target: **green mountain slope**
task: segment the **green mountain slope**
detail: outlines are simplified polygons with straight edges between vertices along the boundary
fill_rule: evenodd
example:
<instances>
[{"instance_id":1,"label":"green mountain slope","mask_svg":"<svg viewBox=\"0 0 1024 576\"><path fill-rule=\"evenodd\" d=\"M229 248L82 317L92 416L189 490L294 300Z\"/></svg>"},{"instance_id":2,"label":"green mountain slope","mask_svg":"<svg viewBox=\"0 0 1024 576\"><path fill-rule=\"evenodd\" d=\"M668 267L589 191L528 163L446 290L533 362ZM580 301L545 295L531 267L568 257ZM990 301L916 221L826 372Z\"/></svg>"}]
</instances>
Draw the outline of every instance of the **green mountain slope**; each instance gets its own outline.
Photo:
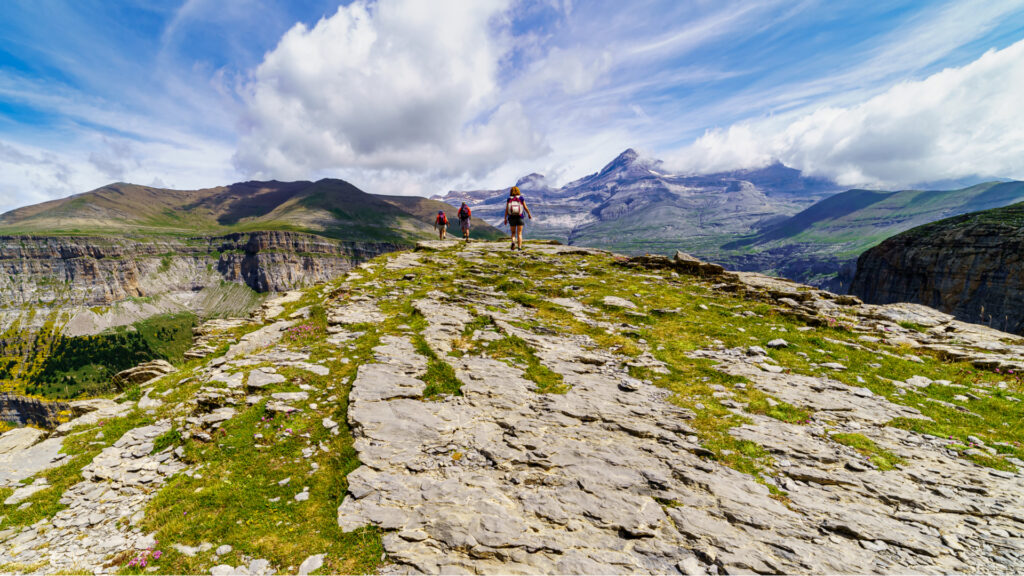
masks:
<instances>
[{"instance_id":1,"label":"green mountain slope","mask_svg":"<svg viewBox=\"0 0 1024 576\"><path fill-rule=\"evenodd\" d=\"M713 255L713 259L741 269L766 271L844 292L856 257L885 239L910 229L938 220L966 213L1000 207L1024 200L1024 182L989 182L958 190L930 191L913 190L895 191L850 190L825 199L790 218L766 229L760 233L722 245L720 253Z\"/></svg>"},{"instance_id":2,"label":"green mountain slope","mask_svg":"<svg viewBox=\"0 0 1024 576\"><path fill-rule=\"evenodd\" d=\"M282 230L311 233L338 240L407 243L433 236L433 216L439 208L454 213L455 208L440 202L422 199L406 200L369 194L342 180L324 179L316 182L247 182L199 190L170 190L123 183L116 183L82 194L22 208L0 215L0 234L75 235L131 234L140 235L206 235L269 230ZM478 237L499 237L500 231L481 222L476 227Z\"/></svg>"}]
</instances>

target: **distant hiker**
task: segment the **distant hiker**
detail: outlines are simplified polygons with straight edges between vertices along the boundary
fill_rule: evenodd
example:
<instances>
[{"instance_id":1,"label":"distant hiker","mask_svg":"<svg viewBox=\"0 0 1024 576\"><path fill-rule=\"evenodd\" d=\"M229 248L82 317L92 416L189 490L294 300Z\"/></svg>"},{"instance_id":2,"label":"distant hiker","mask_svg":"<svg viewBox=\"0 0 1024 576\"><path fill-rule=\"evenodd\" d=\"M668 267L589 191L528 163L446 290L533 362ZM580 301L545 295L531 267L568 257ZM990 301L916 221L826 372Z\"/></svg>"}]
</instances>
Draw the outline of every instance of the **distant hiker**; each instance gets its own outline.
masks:
<instances>
[{"instance_id":1,"label":"distant hiker","mask_svg":"<svg viewBox=\"0 0 1024 576\"><path fill-rule=\"evenodd\" d=\"M471 210L467 204L463 202L458 212L458 216L460 223L460 227L465 241L468 241L471 224Z\"/></svg>"},{"instance_id":2,"label":"distant hiker","mask_svg":"<svg viewBox=\"0 0 1024 576\"><path fill-rule=\"evenodd\" d=\"M510 225L512 242L511 247L512 250L518 249L522 250L524 220L523 216L524 214L532 220L532 216L518 187L512 186L509 197L506 203L505 214L505 223Z\"/></svg>"},{"instance_id":3,"label":"distant hiker","mask_svg":"<svg viewBox=\"0 0 1024 576\"><path fill-rule=\"evenodd\" d=\"M447 227L449 222L446 215L444 211L439 211L436 217L435 222L435 227L437 228L439 235L439 239L442 240L446 239L446 235Z\"/></svg>"}]
</instances>

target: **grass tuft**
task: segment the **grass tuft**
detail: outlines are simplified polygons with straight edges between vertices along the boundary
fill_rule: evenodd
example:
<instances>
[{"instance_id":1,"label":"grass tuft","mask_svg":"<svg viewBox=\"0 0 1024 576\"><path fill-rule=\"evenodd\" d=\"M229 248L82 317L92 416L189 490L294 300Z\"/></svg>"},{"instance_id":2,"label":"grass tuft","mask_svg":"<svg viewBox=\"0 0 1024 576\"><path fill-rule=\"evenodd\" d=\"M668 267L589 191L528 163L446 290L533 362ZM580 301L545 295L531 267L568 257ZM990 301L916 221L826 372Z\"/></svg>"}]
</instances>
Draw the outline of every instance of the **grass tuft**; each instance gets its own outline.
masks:
<instances>
[{"instance_id":1,"label":"grass tuft","mask_svg":"<svg viewBox=\"0 0 1024 576\"><path fill-rule=\"evenodd\" d=\"M894 469L896 466L904 463L903 459L880 447L868 437L858 433L840 433L831 435L832 439L839 443L852 448L862 455L868 457L869 461L879 469L884 471Z\"/></svg>"}]
</instances>

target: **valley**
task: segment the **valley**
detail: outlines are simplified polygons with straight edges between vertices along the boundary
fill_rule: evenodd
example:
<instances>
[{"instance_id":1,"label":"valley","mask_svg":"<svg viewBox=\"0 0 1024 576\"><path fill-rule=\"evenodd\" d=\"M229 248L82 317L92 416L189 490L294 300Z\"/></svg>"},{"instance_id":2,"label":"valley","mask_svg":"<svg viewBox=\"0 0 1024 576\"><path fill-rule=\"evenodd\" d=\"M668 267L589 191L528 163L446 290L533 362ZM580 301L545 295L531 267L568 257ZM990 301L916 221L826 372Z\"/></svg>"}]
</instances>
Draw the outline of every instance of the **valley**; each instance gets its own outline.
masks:
<instances>
[{"instance_id":1,"label":"valley","mask_svg":"<svg viewBox=\"0 0 1024 576\"><path fill-rule=\"evenodd\" d=\"M268 294L325 282L380 254L406 248L435 234L431 224L438 208L454 212L454 208L429 199L370 195L339 179L314 182L251 182L201 190L169 190L119 183L70 197L0 214L0 393L67 399L110 391L110 376L145 360L162 359L181 364L183 343L191 342L191 328L206 319L246 316L258 308ZM482 238L498 237L500 232L478 221L474 234Z\"/></svg>"}]
</instances>

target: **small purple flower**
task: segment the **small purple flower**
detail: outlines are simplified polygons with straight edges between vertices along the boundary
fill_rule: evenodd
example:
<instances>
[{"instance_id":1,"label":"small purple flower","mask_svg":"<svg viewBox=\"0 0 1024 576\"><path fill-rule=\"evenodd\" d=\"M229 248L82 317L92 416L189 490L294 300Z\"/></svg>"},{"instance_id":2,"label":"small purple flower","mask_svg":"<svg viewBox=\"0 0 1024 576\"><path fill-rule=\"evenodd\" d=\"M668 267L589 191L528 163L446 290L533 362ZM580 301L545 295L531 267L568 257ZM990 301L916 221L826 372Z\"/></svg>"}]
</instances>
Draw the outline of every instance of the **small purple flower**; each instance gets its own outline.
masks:
<instances>
[{"instance_id":1,"label":"small purple flower","mask_svg":"<svg viewBox=\"0 0 1024 576\"><path fill-rule=\"evenodd\" d=\"M162 556L162 552L161 550L157 550L153 552L153 558L157 560Z\"/></svg>"}]
</instances>

